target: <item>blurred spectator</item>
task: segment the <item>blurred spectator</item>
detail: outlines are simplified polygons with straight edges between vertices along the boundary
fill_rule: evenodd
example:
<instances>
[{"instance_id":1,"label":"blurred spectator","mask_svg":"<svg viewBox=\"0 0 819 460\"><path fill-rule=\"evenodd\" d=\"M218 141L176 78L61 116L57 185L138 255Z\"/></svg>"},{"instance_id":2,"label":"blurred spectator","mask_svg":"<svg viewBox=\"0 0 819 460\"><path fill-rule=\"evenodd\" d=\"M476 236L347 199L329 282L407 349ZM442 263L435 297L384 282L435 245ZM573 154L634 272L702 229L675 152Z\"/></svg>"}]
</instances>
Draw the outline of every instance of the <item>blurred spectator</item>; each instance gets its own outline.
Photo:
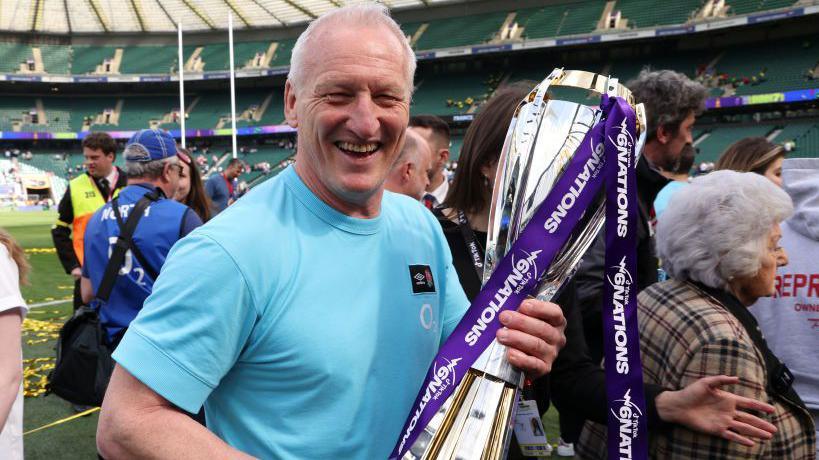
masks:
<instances>
[{"instance_id":1,"label":"blurred spectator","mask_svg":"<svg viewBox=\"0 0 819 460\"><path fill-rule=\"evenodd\" d=\"M237 178L243 173L243 164L240 159L236 158L230 160L224 172L212 175L205 183L205 190L211 202L212 213L213 217L222 211L235 200L235 195L237 183Z\"/></svg>"},{"instance_id":2,"label":"blurred spectator","mask_svg":"<svg viewBox=\"0 0 819 460\"><path fill-rule=\"evenodd\" d=\"M27 308L20 291L20 284L25 284L29 267L23 250L5 230L0 229L0 452L5 460L23 460L23 381L21 335L22 321L26 314Z\"/></svg>"},{"instance_id":3,"label":"blurred spectator","mask_svg":"<svg viewBox=\"0 0 819 460\"><path fill-rule=\"evenodd\" d=\"M669 201L674 194L689 183L690 178L689 174L694 163L696 153L696 149L684 149L683 153L680 157L676 166L672 171L663 172L663 176L671 180L666 186L661 189L654 201L654 207L656 215L658 219L666 207Z\"/></svg>"},{"instance_id":4,"label":"blurred spectator","mask_svg":"<svg viewBox=\"0 0 819 460\"><path fill-rule=\"evenodd\" d=\"M649 458L765 458L814 459L816 446L813 419L791 385L792 376L769 348L748 308L758 299L775 294L775 269L788 260L777 244L781 233L779 223L792 212L791 200L780 188L756 174L719 171L696 179L670 202L657 228L657 251L671 280L652 285L638 295L641 355L645 381L670 390L679 389L704 377L711 377L711 386L725 384L740 397L736 407L758 409L765 407L754 400L771 402L773 413L758 426L773 433L771 438L754 444L740 432L747 427L747 413L727 417L727 427L709 435L674 426L649 432ZM600 458L605 449L606 427L600 424L587 423L577 449L580 458ZM720 423L721 418L707 414L720 392L711 387L697 399L704 408L692 415L706 423Z\"/></svg>"},{"instance_id":5,"label":"blurred spectator","mask_svg":"<svg viewBox=\"0 0 819 460\"><path fill-rule=\"evenodd\" d=\"M430 151L427 143L421 135L411 130L406 130L404 144L387 177L384 187L389 191L406 195L418 200L422 198L429 183Z\"/></svg>"},{"instance_id":6,"label":"blurred spectator","mask_svg":"<svg viewBox=\"0 0 819 460\"><path fill-rule=\"evenodd\" d=\"M781 245L788 258L788 265L780 268L776 278L776 292L773 297L760 299L751 309L759 324L773 352L783 360L794 374L794 386L813 416L815 425L819 425L819 363L815 354L819 346L819 251L819 158L786 159L783 164L783 187L792 199L795 207L795 214L782 224L782 234Z\"/></svg>"},{"instance_id":7,"label":"blurred spectator","mask_svg":"<svg viewBox=\"0 0 819 460\"><path fill-rule=\"evenodd\" d=\"M704 110L707 93L705 88L683 74L669 70L651 71L643 70L636 79L627 83L637 101L644 104L647 118L646 141L636 166L638 209L637 236L637 275L636 286L639 291L658 281L659 264L655 254L653 236L656 221L653 205L657 195L670 181L660 173L675 170L682 156L692 155L694 149L692 133L696 115ZM586 340L592 357L598 363L603 357L601 308L603 291L604 233L600 232L596 241L586 254L576 276L579 300L583 314Z\"/></svg>"},{"instance_id":8,"label":"blurred spectator","mask_svg":"<svg viewBox=\"0 0 819 460\"><path fill-rule=\"evenodd\" d=\"M115 196L127 183L126 175L117 167L113 165L116 157L116 144L109 134L101 132L93 132L83 138L82 145L85 162L88 166L88 172L81 174L71 180L58 206L58 219L52 229L52 237L57 254L66 272L75 279L74 300L74 310L82 305L79 282L83 260L83 241L86 225L92 214ZM71 167L68 174L72 173Z\"/></svg>"},{"instance_id":9,"label":"blurred spectator","mask_svg":"<svg viewBox=\"0 0 819 460\"><path fill-rule=\"evenodd\" d=\"M431 154L431 163L429 179L430 183L427 187L427 193L423 199L426 206L431 209L441 204L447 195L449 183L444 173L444 168L449 160L450 136L450 129L446 122L434 115L418 115L410 118L409 126L424 138L428 144Z\"/></svg>"},{"instance_id":10,"label":"blurred spectator","mask_svg":"<svg viewBox=\"0 0 819 460\"><path fill-rule=\"evenodd\" d=\"M186 149L178 148L177 155L180 161L182 168L178 187L173 199L186 205L194 211L204 223L211 219L211 205L208 197L205 192L203 182L199 168L192 160Z\"/></svg>"},{"instance_id":11,"label":"blurred spectator","mask_svg":"<svg viewBox=\"0 0 819 460\"><path fill-rule=\"evenodd\" d=\"M735 142L728 147L720 157L715 166L715 170L732 170L742 172L752 172L763 175L780 187L782 186L782 164L786 154L786 149L782 146L771 143L764 137L748 137Z\"/></svg>"},{"instance_id":12,"label":"blurred spectator","mask_svg":"<svg viewBox=\"0 0 819 460\"><path fill-rule=\"evenodd\" d=\"M85 250L86 262L83 266L82 289L83 300L99 311L100 320L105 329L107 341L115 348L151 291L156 278L173 244L203 223L193 210L169 198L174 196L179 183L181 167L177 153L175 141L166 131L146 129L138 132L130 139L124 151L128 184L117 197L117 204L121 214L121 221L116 216L110 203L98 210L89 221L85 234L86 241ZM130 212L143 197L149 198L150 202L133 234L131 246L120 269L108 300L104 302L94 298L106 270L112 250L112 238L115 242Z\"/></svg>"}]
</instances>

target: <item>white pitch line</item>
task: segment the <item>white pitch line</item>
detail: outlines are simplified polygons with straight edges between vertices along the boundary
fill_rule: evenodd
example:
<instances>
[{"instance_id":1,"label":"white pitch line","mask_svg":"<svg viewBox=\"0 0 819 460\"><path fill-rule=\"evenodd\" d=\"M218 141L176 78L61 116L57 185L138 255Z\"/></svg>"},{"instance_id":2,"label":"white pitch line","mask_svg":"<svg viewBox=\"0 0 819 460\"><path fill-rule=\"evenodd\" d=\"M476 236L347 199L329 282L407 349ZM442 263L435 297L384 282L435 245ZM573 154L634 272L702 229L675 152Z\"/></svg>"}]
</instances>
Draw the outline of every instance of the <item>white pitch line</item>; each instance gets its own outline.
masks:
<instances>
[{"instance_id":1,"label":"white pitch line","mask_svg":"<svg viewBox=\"0 0 819 460\"><path fill-rule=\"evenodd\" d=\"M70 299L64 299L62 300L56 300L52 301L29 304L28 307L29 309L45 307L55 305L72 302L74 300Z\"/></svg>"}]
</instances>

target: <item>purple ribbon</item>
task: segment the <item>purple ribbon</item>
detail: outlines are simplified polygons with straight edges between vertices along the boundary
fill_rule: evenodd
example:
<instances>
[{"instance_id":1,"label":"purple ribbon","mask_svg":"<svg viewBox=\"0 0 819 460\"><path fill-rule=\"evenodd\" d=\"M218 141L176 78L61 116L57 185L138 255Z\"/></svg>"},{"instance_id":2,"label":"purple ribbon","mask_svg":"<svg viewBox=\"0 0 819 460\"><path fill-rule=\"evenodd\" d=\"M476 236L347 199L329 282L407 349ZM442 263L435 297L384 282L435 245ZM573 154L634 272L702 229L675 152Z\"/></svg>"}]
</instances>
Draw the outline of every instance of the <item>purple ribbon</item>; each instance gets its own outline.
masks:
<instances>
[{"instance_id":1,"label":"purple ribbon","mask_svg":"<svg viewBox=\"0 0 819 460\"><path fill-rule=\"evenodd\" d=\"M501 327L498 318L501 311L517 309L521 302L536 288L541 277L546 271L603 185L605 174L616 174L617 170L610 167L618 162L618 136L623 125L632 144L628 152L629 164L633 161L635 118L632 108L623 99L604 96L601 105L604 118L589 131L555 185L476 297L455 330L440 348L429 369L390 459L400 459L412 445L425 427L458 385L467 371L494 339L497 330ZM631 238L617 243L622 253L627 253L632 265L626 267L630 279L634 279L634 263L635 241L633 231L625 235ZM632 374L641 376L638 341L629 336L628 347ZM639 392L630 384L626 387L632 390L630 403L636 406L640 414L645 413L642 398L642 381L639 380ZM627 219L633 229L636 215L636 203L630 198L626 204L629 211ZM631 181L627 191L633 195L635 181L633 167L629 167L626 172ZM636 335L636 317L630 315L635 324L626 323L627 329ZM610 191L617 176L610 176ZM607 234L617 227L606 226ZM614 135L614 143L604 141ZM623 379L619 374L614 379Z\"/></svg>"},{"instance_id":2,"label":"purple ribbon","mask_svg":"<svg viewBox=\"0 0 819 460\"><path fill-rule=\"evenodd\" d=\"M635 165L635 131L636 117L630 106L621 98L612 98L607 101L604 95L603 104L614 104L606 120L606 196L604 305L603 309L604 343L607 401L609 410L607 443L609 459L647 459L648 448L645 403L639 347L639 340L636 299L636 231L637 207Z\"/></svg>"}]
</instances>

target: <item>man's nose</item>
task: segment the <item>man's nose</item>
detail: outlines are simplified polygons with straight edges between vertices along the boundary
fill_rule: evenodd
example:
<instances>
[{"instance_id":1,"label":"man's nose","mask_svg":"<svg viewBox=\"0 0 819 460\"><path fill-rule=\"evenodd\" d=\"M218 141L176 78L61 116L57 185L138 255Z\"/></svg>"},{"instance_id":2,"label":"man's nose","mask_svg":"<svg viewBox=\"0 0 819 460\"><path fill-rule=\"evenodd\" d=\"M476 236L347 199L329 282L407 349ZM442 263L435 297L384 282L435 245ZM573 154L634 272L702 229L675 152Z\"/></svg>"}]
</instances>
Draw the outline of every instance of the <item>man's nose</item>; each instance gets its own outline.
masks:
<instances>
[{"instance_id":1,"label":"man's nose","mask_svg":"<svg viewBox=\"0 0 819 460\"><path fill-rule=\"evenodd\" d=\"M374 102L369 94L357 96L351 111L348 126L360 139L370 139L376 137L380 125L377 114L377 106Z\"/></svg>"}]
</instances>

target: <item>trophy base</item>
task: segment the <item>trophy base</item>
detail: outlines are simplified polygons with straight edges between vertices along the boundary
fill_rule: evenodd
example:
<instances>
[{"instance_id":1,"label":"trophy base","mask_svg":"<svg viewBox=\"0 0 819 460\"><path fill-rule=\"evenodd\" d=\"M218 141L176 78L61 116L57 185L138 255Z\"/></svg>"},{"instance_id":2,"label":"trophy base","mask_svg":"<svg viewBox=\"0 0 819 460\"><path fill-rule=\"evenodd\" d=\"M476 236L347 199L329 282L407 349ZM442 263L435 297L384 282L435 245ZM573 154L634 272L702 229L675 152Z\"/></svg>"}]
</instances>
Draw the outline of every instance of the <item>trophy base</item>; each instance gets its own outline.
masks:
<instances>
[{"instance_id":1,"label":"trophy base","mask_svg":"<svg viewBox=\"0 0 819 460\"><path fill-rule=\"evenodd\" d=\"M501 460L505 458L511 436L518 393L518 387L481 371L470 369L451 397L447 408L440 412L425 430L428 435L414 445L403 458L417 460L437 459L446 460ZM439 425L435 431L431 432L434 425Z\"/></svg>"}]
</instances>

